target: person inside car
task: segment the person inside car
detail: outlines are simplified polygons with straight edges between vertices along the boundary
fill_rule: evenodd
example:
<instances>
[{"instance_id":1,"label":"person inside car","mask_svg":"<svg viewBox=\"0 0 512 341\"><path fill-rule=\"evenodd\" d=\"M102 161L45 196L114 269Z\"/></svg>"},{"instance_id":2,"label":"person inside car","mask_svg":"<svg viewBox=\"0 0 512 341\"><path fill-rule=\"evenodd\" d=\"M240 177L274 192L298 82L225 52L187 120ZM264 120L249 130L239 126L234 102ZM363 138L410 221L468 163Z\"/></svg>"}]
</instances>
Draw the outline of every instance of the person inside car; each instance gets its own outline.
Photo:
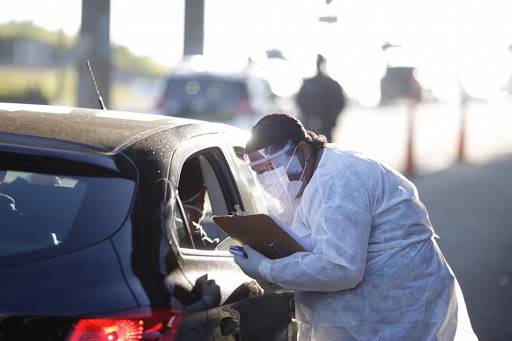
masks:
<instances>
[{"instance_id":1,"label":"person inside car","mask_svg":"<svg viewBox=\"0 0 512 341\"><path fill-rule=\"evenodd\" d=\"M250 247L244 246L248 258L235 255L235 261L248 276L272 282L286 289L294 291L300 340L475 340L462 293L456 279L435 240L435 235L425 206L420 202L416 186L398 172L360 154L342 150L334 145L326 144L326 138L306 129L296 118L283 114L273 114L263 117L252 129L252 135L246 146L247 159L265 191L283 203L282 207L293 212L291 228L299 236L310 241L313 249L278 259L269 259Z\"/></svg>"},{"instance_id":2,"label":"person inside car","mask_svg":"<svg viewBox=\"0 0 512 341\"><path fill-rule=\"evenodd\" d=\"M210 238L203 227L202 223L204 216L205 200L207 189L204 183L199 161L196 157L187 161L184 165L180 176L179 189L179 195L186 213L191 231L193 241L196 248L203 249L214 249L219 242L219 238Z\"/></svg>"}]
</instances>

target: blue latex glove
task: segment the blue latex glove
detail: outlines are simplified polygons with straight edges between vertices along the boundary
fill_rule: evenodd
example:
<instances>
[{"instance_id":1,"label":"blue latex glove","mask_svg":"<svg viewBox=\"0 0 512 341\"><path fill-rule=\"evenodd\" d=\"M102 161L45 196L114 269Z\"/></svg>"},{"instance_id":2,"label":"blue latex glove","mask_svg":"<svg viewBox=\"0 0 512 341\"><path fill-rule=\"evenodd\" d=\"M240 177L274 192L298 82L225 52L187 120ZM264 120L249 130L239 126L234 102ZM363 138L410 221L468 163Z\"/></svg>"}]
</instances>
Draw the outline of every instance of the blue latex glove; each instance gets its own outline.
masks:
<instances>
[{"instance_id":1,"label":"blue latex glove","mask_svg":"<svg viewBox=\"0 0 512 341\"><path fill-rule=\"evenodd\" d=\"M260 265L264 260L268 258L263 255L249 246L245 245L243 248L247 255L247 259L240 255L234 255L234 260L236 263L242 270L245 274L252 278L257 279L263 280L265 279L260 273L258 269Z\"/></svg>"}]
</instances>

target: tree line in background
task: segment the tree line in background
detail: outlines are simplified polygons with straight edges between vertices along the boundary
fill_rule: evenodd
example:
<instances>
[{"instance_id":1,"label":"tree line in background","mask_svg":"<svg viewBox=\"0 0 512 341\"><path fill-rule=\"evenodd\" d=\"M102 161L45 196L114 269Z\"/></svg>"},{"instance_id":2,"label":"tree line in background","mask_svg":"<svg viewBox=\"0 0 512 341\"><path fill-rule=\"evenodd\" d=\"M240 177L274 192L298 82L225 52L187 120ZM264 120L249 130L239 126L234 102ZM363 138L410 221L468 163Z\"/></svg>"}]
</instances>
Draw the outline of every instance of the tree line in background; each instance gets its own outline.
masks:
<instances>
[{"instance_id":1,"label":"tree line in background","mask_svg":"<svg viewBox=\"0 0 512 341\"><path fill-rule=\"evenodd\" d=\"M67 35L62 31L50 31L35 25L31 22L11 22L0 25L0 76L2 80L0 84L0 101L35 103L44 104L48 103L74 105L76 96L76 70L77 62L81 50L77 43L79 37ZM126 46L111 44L112 78L112 90L114 99L119 96L118 101L134 95L127 85L142 80L149 82L161 80L167 72L168 68L153 61L150 57L134 55Z\"/></svg>"}]
</instances>

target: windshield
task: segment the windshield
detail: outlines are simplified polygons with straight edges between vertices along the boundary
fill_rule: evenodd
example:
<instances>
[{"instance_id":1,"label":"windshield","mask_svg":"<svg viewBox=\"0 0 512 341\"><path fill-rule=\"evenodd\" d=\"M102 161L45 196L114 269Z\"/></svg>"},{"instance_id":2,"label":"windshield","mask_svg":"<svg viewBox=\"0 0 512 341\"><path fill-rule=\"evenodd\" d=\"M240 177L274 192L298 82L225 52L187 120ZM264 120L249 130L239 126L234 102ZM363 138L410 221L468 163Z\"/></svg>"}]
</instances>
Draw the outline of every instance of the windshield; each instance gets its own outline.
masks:
<instances>
[{"instance_id":1,"label":"windshield","mask_svg":"<svg viewBox=\"0 0 512 341\"><path fill-rule=\"evenodd\" d=\"M66 242L71 232L75 229L88 229L90 234L102 230L110 231L121 224L128 211L134 187L134 182L127 179L107 177L64 175L0 169L0 256L18 254L40 249L56 247Z\"/></svg>"}]
</instances>

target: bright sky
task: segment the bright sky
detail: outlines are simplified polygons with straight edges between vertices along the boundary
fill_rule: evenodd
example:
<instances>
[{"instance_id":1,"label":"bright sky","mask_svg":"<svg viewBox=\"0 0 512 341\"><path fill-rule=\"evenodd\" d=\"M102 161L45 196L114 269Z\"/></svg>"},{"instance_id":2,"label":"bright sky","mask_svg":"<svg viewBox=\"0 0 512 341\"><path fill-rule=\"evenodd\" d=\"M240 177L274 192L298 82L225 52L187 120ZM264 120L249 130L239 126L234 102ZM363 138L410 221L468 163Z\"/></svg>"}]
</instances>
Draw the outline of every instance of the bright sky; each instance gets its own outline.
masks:
<instances>
[{"instance_id":1,"label":"bright sky","mask_svg":"<svg viewBox=\"0 0 512 341\"><path fill-rule=\"evenodd\" d=\"M128 46L135 54L149 55L159 62L167 65L171 65L178 61L182 54L183 46L183 26L184 0L147 0L143 2L136 0L111 0L111 41ZM76 34L80 28L81 18L81 0L1 0L2 6L0 13L0 22L31 20L36 24L51 30L63 29L67 34Z\"/></svg>"},{"instance_id":2,"label":"bright sky","mask_svg":"<svg viewBox=\"0 0 512 341\"><path fill-rule=\"evenodd\" d=\"M245 61L248 55L254 55L270 48L279 48L303 72L310 71L317 51L328 56L329 72L347 86L351 93L368 92L368 82L379 78L386 62L423 64L424 80L442 88L446 74L461 68L469 70L469 78L473 77L472 82L476 87L482 76L499 78L503 68L512 63L505 48L512 43L512 0L333 0L329 6L322 0L205 0L205 54L223 59L238 58ZM150 56L159 62L168 65L174 65L182 55L184 0L111 0L111 40L127 46L135 53ZM0 23L12 20L30 20L51 30L63 29L68 33L76 33L80 25L81 0L1 0ZM379 47L386 41L404 45L395 56L381 54ZM338 24L322 24L317 20L320 15L338 15ZM470 75L476 64L482 75ZM454 89L442 89L446 94Z\"/></svg>"}]
</instances>

